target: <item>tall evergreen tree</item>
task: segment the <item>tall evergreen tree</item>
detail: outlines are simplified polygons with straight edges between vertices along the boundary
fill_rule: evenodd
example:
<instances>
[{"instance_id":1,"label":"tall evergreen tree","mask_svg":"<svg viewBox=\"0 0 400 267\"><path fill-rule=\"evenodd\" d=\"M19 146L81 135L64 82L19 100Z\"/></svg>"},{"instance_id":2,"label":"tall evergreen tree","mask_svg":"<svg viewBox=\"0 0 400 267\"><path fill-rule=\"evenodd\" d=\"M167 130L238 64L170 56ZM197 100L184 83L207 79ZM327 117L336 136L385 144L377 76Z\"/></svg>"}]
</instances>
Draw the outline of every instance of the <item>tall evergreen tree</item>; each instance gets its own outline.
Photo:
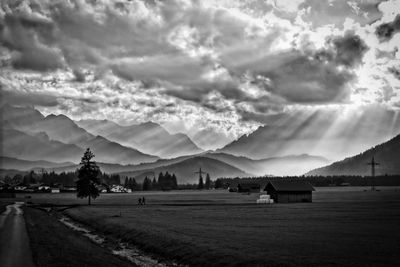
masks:
<instances>
[{"instance_id":1,"label":"tall evergreen tree","mask_svg":"<svg viewBox=\"0 0 400 267\"><path fill-rule=\"evenodd\" d=\"M172 176L172 179L173 189L178 189L178 185L176 176L175 175L174 173Z\"/></svg>"},{"instance_id":2,"label":"tall evergreen tree","mask_svg":"<svg viewBox=\"0 0 400 267\"><path fill-rule=\"evenodd\" d=\"M210 189L211 183L211 181L209 173L207 173L204 187L206 188L204 189Z\"/></svg>"},{"instance_id":3,"label":"tall evergreen tree","mask_svg":"<svg viewBox=\"0 0 400 267\"><path fill-rule=\"evenodd\" d=\"M158 188L158 184L155 177L154 177L152 181L152 186L153 190L159 189Z\"/></svg>"},{"instance_id":4,"label":"tall evergreen tree","mask_svg":"<svg viewBox=\"0 0 400 267\"><path fill-rule=\"evenodd\" d=\"M164 176L162 172L160 172L158 178L158 184L161 186L163 184L164 180Z\"/></svg>"},{"instance_id":5,"label":"tall evergreen tree","mask_svg":"<svg viewBox=\"0 0 400 267\"><path fill-rule=\"evenodd\" d=\"M221 179L217 179L215 182L215 187L216 189L221 188L223 187L223 183L222 183Z\"/></svg>"},{"instance_id":6,"label":"tall evergreen tree","mask_svg":"<svg viewBox=\"0 0 400 267\"><path fill-rule=\"evenodd\" d=\"M202 176L200 174L199 180L198 189L204 189L204 184Z\"/></svg>"},{"instance_id":7,"label":"tall evergreen tree","mask_svg":"<svg viewBox=\"0 0 400 267\"><path fill-rule=\"evenodd\" d=\"M132 189L130 190L135 190L137 189L137 185L136 181L134 177L133 177L129 179L129 186L128 188Z\"/></svg>"},{"instance_id":8,"label":"tall evergreen tree","mask_svg":"<svg viewBox=\"0 0 400 267\"><path fill-rule=\"evenodd\" d=\"M110 180L111 184L113 184L120 185L121 183L120 179L120 175L118 174L111 174Z\"/></svg>"},{"instance_id":9,"label":"tall evergreen tree","mask_svg":"<svg viewBox=\"0 0 400 267\"><path fill-rule=\"evenodd\" d=\"M172 188L172 182L171 180L172 176L167 172L169 171L167 171L164 176L164 182L162 186L162 189L165 190L171 190Z\"/></svg>"},{"instance_id":10,"label":"tall evergreen tree","mask_svg":"<svg viewBox=\"0 0 400 267\"><path fill-rule=\"evenodd\" d=\"M142 187L143 191L147 191L151 190L151 180L146 176L143 182L143 186Z\"/></svg>"},{"instance_id":11,"label":"tall evergreen tree","mask_svg":"<svg viewBox=\"0 0 400 267\"><path fill-rule=\"evenodd\" d=\"M96 185L100 184L99 176L101 172L99 168L94 161L91 160L96 156L90 151L88 147L81 160L80 164L82 165L78 171L78 181L76 182L77 186L77 197L84 198L88 197L88 205L91 205L91 198L95 199L95 198L99 196L99 191Z\"/></svg>"},{"instance_id":12,"label":"tall evergreen tree","mask_svg":"<svg viewBox=\"0 0 400 267\"><path fill-rule=\"evenodd\" d=\"M162 190L165 190L166 188L165 183L166 185L166 178L167 178L166 176L168 172L167 172L165 176L162 172L160 172L158 178L158 188Z\"/></svg>"}]
</instances>

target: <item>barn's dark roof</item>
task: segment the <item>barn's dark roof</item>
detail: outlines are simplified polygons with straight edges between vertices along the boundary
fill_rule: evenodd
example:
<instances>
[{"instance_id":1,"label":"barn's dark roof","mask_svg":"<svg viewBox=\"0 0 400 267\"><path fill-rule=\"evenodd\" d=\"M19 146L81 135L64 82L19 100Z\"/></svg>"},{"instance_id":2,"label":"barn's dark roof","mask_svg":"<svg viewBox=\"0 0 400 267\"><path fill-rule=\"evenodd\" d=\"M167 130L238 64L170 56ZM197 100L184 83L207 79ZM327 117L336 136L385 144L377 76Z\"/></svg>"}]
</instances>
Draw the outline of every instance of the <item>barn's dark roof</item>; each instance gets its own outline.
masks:
<instances>
[{"instance_id":1,"label":"barn's dark roof","mask_svg":"<svg viewBox=\"0 0 400 267\"><path fill-rule=\"evenodd\" d=\"M273 188L277 191L315 191L314 187L309 183L308 182L300 181L272 181L267 184L271 184Z\"/></svg>"}]
</instances>

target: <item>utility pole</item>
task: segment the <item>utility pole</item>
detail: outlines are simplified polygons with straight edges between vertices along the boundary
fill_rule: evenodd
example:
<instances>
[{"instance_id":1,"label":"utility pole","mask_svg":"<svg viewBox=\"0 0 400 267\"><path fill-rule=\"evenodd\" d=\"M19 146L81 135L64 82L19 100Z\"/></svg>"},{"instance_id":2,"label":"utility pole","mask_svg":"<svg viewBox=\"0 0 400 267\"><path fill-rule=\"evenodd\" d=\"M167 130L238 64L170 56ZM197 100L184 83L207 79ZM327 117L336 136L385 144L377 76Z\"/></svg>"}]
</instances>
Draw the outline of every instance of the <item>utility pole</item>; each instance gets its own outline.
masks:
<instances>
[{"instance_id":1,"label":"utility pole","mask_svg":"<svg viewBox=\"0 0 400 267\"><path fill-rule=\"evenodd\" d=\"M201 168L202 167L200 167L198 172L197 172L194 173L197 174L198 173L199 175L199 179L202 178L202 174L206 174L206 172L202 171Z\"/></svg>"},{"instance_id":2,"label":"utility pole","mask_svg":"<svg viewBox=\"0 0 400 267\"><path fill-rule=\"evenodd\" d=\"M371 165L371 191L375 191L375 186L374 182L375 174L375 166L379 165L379 163L375 162L374 158L373 156L371 162L367 163L367 165Z\"/></svg>"},{"instance_id":3,"label":"utility pole","mask_svg":"<svg viewBox=\"0 0 400 267\"><path fill-rule=\"evenodd\" d=\"M204 187L204 182L202 177L202 173L203 174L207 173L201 170L201 167L200 167L198 172L196 172L194 173L196 174L198 173L199 175L199 182L198 189L203 189Z\"/></svg>"}]
</instances>

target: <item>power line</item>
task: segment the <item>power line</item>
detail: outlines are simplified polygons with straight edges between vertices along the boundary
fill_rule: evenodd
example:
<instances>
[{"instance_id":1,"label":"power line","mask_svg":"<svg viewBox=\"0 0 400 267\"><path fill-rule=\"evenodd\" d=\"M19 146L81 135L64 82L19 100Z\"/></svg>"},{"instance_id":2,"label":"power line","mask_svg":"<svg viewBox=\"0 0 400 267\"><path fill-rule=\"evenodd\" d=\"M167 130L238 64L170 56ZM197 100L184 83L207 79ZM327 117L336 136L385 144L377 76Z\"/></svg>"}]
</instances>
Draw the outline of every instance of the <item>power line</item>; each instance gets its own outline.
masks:
<instances>
[{"instance_id":1,"label":"power line","mask_svg":"<svg viewBox=\"0 0 400 267\"><path fill-rule=\"evenodd\" d=\"M374 182L375 174L375 167L381 164L377 163L379 162L375 162L375 160L373 156L371 162L367 163L367 165L371 165L371 191L375 191L375 186Z\"/></svg>"}]
</instances>

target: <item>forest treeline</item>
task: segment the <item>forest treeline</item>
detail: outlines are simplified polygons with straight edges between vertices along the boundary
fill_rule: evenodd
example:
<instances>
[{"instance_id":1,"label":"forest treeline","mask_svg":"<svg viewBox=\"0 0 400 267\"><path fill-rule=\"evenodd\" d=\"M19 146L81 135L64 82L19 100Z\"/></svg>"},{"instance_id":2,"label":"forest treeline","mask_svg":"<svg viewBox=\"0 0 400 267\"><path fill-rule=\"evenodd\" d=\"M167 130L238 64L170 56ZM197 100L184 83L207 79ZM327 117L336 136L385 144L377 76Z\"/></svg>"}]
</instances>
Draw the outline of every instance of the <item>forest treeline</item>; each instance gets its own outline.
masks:
<instances>
[{"instance_id":1,"label":"forest treeline","mask_svg":"<svg viewBox=\"0 0 400 267\"><path fill-rule=\"evenodd\" d=\"M203 177L199 178L199 182L194 184L178 184L176 175L168 172L164 173L160 172L157 177L145 177L142 183L137 182L134 177L122 177L118 174L99 173L100 186L107 190L113 185L121 185L133 191L170 190L197 189L224 189L236 187L240 183L253 183L260 184L261 186L265 185L270 181L286 179L291 180L306 181L315 186L345 186L349 185L354 186L370 186L373 184L377 186L400 186L400 175L392 175L376 176L373 180L371 176L297 176L275 177L270 176L243 178L219 178L214 181L211 180L209 174L203 183ZM38 172L30 171L24 175L18 174L12 176L6 176L3 180L3 184L7 185L18 186L33 187L38 185L52 187L71 188L76 186L77 176L77 172L63 172L59 173L51 172Z\"/></svg>"},{"instance_id":2,"label":"forest treeline","mask_svg":"<svg viewBox=\"0 0 400 267\"><path fill-rule=\"evenodd\" d=\"M277 176L278 177L268 176L259 177L241 178L220 178L216 179L215 184L215 188L224 188L224 189L236 187L240 183L251 183L260 184L261 186L266 185L269 181L280 180L284 179L287 180L306 181L313 185L317 187L334 186L370 186L373 184L377 186L400 186L400 175L385 175L381 176L376 176L373 178L370 176L287 176L283 177Z\"/></svg>"},{"instance_id":3,"label":"forest treeline","mask_svg":"<svg viewBox=\"0 0 400 267\"><path fill-rule=\"evenodd\" d=\"M169 172L160 172L157 177L148 177L146 176L142 183L138 183L134 177L122 177L118 174L109 174L101 172L99 175L100 187L107 190L113 185L121 185L133 191L167 190L186 189L208 189L212 187L212 182L208 174L204 184L202 180L197 184L178 184L176 175L174 173L170 174ZM43 186L52 187L71 188L76 186L76 182L78 179L78 172L63 172L59 173L51 172L41 172L37 173L32 170L24 175L18 174L12 176L6 176L3 181L5 185L12 187L18 186L31 187Z\"/></svg>"}]
</instances>

